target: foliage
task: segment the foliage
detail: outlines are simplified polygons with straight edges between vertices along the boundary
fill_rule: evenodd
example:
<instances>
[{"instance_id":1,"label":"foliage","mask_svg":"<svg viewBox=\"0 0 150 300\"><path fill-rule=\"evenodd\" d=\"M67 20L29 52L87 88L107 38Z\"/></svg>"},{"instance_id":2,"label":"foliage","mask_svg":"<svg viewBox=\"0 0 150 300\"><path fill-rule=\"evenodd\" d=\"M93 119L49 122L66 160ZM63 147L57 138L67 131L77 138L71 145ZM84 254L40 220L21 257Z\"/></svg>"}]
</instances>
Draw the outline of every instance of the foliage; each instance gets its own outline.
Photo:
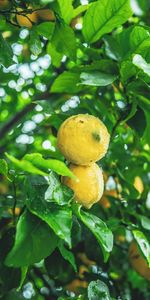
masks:
<instances>
[{"instance_id":1,"label":"foliage","mask_svg":"<svg viewBox=\"0 0 150 300\"><path fill-rule=\"evenodd\" d=\"M143 256L150 266L150 219L149 181L150 163L150 105L149 101L150 87L150 52L149 1L145 0L103 0L89 1L69 0L44 0L12 1L0 1L0 167L0 299L54 299L64 300L131 299L150 299L149 283L132 269L128 257L128 248L133 238L136 242ZM105 123L111 136L110 146L107 155L99 162L106 178L105 190L115 190L115 194L108 195L109 209L99 203L95 205L88 211L74 203L72 191L61 183L61 176L74 176L68 168L67 163L57 147L57 131L62 122L68 117L79 113L88 113L98 117ZM29 21L33 12L39 15L27 28L18 23L17 16L25 18ZM143 192L139 192L134 183L136 175L140 177L144 187ZM39 12L44 9L54 13L47 19ZM19 215L15 212L18 207Z\"/></svg>"}]
</instances>

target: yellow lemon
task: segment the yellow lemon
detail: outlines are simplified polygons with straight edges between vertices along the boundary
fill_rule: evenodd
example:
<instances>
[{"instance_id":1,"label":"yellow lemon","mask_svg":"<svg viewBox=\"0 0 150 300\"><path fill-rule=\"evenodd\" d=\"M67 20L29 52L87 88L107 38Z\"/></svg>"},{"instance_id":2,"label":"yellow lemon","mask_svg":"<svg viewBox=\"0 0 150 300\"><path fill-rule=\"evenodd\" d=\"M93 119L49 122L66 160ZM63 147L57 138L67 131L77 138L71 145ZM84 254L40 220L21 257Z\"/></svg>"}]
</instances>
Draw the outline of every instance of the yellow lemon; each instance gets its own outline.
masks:
<instances>
[{"instance_id":1,"label":"yellow lemon","mask_svg":"<svg viewBox=\"0 0 150 300\"><path fill-rule=\"evenodd\" d=\"M138 176L136 176L134 180L134 186L139 193L139 194L143 194L142 193L144 190L144 186L142 181L140 177Z\"/></svg>"},{"instance_id":2,"label":"yellow lemon","mask_svg":"<svg viewBox=\"0 0 150 300\"><path fill-rule=\"evenodd\" d=\"M138 248L137 244L134 242L133 241L130 245L129 250L129 258L132 266L135 270L137 272L143 277L149 280L150 280L150 268L148 266L146 261L140 252L140 250Z\"/></svg>"},{"instance_id":3,"label":"yellow lemon","mask_svg":"<svg viewBox=\"0 0 150 300\"><path fill-rule=\"evenodd\" d=\"M40 9L42 10L38 10L37 13L38 17L42 20L47 21L54 21L56 19L54 14L52 10L48 9Z\"/></svg>"},{"instance_id":4,"label":"yellow lemon","mask_svg":"<svg viewBox=\"0 0 150 300\"><path fill-rule=\"evenodd\" d=\"M80 165L88 165L101 159L106 153L108 148L109 142L110 137L106 127L99 119L94 116L86 114L80 114L72 116L63 122L58 132L58 136L57 143L58 147L67 160L75 164Z\"/></svg>"},{"instance_id":5,"label":"yellow lemon","mask_svg":"<svg viewBox=\"0 0 150 300\"><path fill-rule=\"evenodd\" d=\"M87 288L88 286L88 282L84 280L76 279L75 279L70 283L66 286L66 288L67 290L75 293L79 293L80 289L83 288Z\"/></svg>"},{"instance_id":6,"label":"yellow lemon","mask_svg":"<svg viewBox=\"0 0 150 300\"><path fill-rule=\"evenodd\" d=\"M15 215L18 216L19 216L21 212L21 208L17 207L15 209ZM8 211L12 216L13 212L13 209L9 208L11 209L8 209Z\"/></svg>"},{"instance_id":7,"label":"yellow lemon","mask_svg":"<svg viewBox=\"0 0 150 300\"><path fill-rule=\"evenodd\" d=\"M73 190L75 195L75 200L79 203L83 205L85 207L89 209L95 203L99 201L103 193L104 188L104 184L102 172L100 168L99 168L97 164L93 163L92 165L88 166L79 166L71 164L69 165L70 170L74 173L78 180L75 180L68 177L64 177L62 178L62 182Z\"/></svg>"},{"instance_id":8,"label":"yellow lemon","mask_svg":"<svg viewBox=\"0 0 150 300\"><path fill-rule=\"evenodd\" d=\"M17 14L16 16L18 24L22 27L32 28L32 26L33 24L31 23L36 23L37 21L37 13L36 11L29 14L23 15L21 15ZM19 12L21 12L20 10Z\"/></svg>"}]
</instances>

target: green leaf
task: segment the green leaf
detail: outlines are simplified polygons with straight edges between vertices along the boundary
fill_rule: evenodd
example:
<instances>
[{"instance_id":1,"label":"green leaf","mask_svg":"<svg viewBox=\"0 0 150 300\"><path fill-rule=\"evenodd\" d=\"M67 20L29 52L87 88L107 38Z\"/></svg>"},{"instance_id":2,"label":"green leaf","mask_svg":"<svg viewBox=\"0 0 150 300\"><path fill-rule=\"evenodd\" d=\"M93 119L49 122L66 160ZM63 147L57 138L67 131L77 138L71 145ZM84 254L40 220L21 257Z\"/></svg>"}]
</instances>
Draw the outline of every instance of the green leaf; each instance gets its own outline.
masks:
<instances>
[{"instance_id":1,"label":"green leaf","mask_svg":"<svg viewBox=\"0 0 150 300\"><path fill-rule=\"evenodd\" d=\"M73 209L76 215L91 231L95 236L102 250L105 262L108 260L109 254L112 250L113 244L113 236L111 231L103 221L96 216L90 213L83 211L79 205L75 204L73 205Z\"/></svg>"},{"instance_id":2,"label":"green leaf","mask_svg":"<svg viewBox=\"0 0 150 300\"><path fill-rule=\"evenodd\" d=\"M7 157L15 166L24 171L26 171L32 174L36 174L45 176L48 175L48 174L40 170L39 169L32 165L32 163L28 161L23 159L21 160L19 160L12 156L7 153L5 153Z\"/></svg>"},{"instance_id":3,"label":"green leaf","mask_svg":"<svg viewBox=\"0 0 150 300\"><path fill-rule=\"evenodd\" d=\"M144 28L140 26L130 26L129 28L125 29L120 33L115 35L116 36L105 36L104 40L106 47L106 52L108 56L114 59L119 60L126 60L130 59L132 62L132 58L133 54L141 54L145 59L145 57L150 46L150 35L148 31Z\"/></svg>"},{"instance_id":4,"label":"green leaf","mask_svg":"<svg viewBox=\"0 0 150 300\"><path fill-rule=\"evenodd\" d=\"M26 154L23 159L30 162L31 163L36 167L39 169L42 169L48 173L49 173L48 170L51 170L55 172L60 175L65 176L72 177L70 178L76 179L75 175L73 174L65 164L64 162L58 160L52 159L44 159L41 154L37 153L33 153L31 154Z\"/></svg>"},{"instance_id":5,"label":"green leaf","mask_svg":"<svg viewBox=\"0 0 150 300\"><path fill-rule=\"evenodd\" d=\"M76 59L76 40L74 32L71 27L70 28L67 24L61 23L56 23L56 24L52 40L52 44L58 52L65 55L71 59L74 60Z\"/></svg>"},{"instance_id":6,"label":"green leaf","mask_svg":"<svg viewBox=\"0 0 150 300\"><path fill-rule=\"evenodd\" d=\"M133 230L132 232L135 239L143 255L147 261L147 262L150 268L150 246L149 242L143 232L142 232L138 230Z\"/></svg>"},{"instance_id":7,"label":"green leaf","mask_svg":"<svg viewBox=\"0 0 150 300\"><path fill-rule=\"evenodd\" d=\"M63 205L69 204L72 200L74 195L73 191L66 186L61 184L59 178L52 172L50 172L49 179L49 186L45 193L45 200L49 202L54 202L54 203L62 206Z\"/></svg>"},{"instance_id":8,"label":"green leaf","mask_svg":"<svg viewBox=\"0 0 150 300\"><path fill-rule=\"evenodd\" d=\"M135 26L130 34L129 40L130 40L131 49L131 53L135 53L144 55L145 50L147 50L150 46L150 34L147 30L142 27L138 26Z\"/></svg>"},{"instance_id":9,"label":"green leaf","mask_svg":"<svg viewBox=\"0 0 150 300\"><path fill-rule=\"evenodd\" d=\"M146 128L147 123L146 121L146 117L144 111L139 107L138 107L136 112L133 116L133 117L128 120L128 122L127 122L129 126L135 130L137 134L141 137L143 136Z\"/></svg>"},{"instance_id":10,"label":"green leaf","mask_svg":"<svg viewBox=\"0 0 150 300\"><path fill-rule=\"evenodd\" d=\"M133 93L132 94L133 98L136 93L137 98L138 96L138 101L141 102L140 105L142 104L143 105L143 109L145 109L149 111L150 113L149 99L148 101L150 92L150 86L142 80L141 79L137 79L127 85L127 92ZM147 98L144 98L145 97Z\"/></svg>"},{"instance_id":11,"label":"green leaf","mask_svg":"<svg viewBox=\"0 0 150 300\"><path fill-rule=\"evenodd\" d=\"M55 28L55 24L52 22L44 22L40 24L35 27L34 28L35 31L42 36L46 37L49 41L50 40L53 34L54 28Z\"/></svg>"},{"instance_id":12,"label":"green leaf","mask_svg":"<svg viewBox=\"0 0 150 300\"><path fill-rule=\"evenodd\" d=\"M14 63L13 60L13 52L10 46L0 33L0 64L1 64L6 67L8 67Z\"/></svg>"},{"instance_id":13,"label":"green leaf","mask_svg":"<svg viewBox=\"0 0 150 300\"><path fill-rule=\"evenodd\" d=\"M56 67L60 67L62 58L63 56L63 54L59 53L55 48L55 46L51 43L49 43L47 47L47 53L51 56L52 64Z\"/></svg>"},{"instance_id":14,"label":"green leaf","mask_svg":"<svg viewBox=\"0 0 150 300\"><path fill-rule=\"evenodd\" d=\"M42 51L42 44L40 40L39 35L36 33L37 32L32 30L30 33L30 42L29 40L30 48L31 52L36 56L38 56Z\"/></svg>"},{"instance_id":15,"label":"green leaf","mask_svg":"<svg viewBox=\"0 0 150 300\"><path fill-rule=\"evenodd\" d=\"M94 2L87 11L84 17L83 22L83 34L86 40L87 41L91 43L95 42L100 39L103 35L112 31L113 29L122 24L125 23L132 14L132 12L130 6L130 1L128 0L102 0L100 1Z\"/></svg>"},{"instance_id":16,"label":"green leaf","mask_svg":"<svg viewBox=\"0 0 150 300\"><path fill-rule=\"evenodd\" d=\"M74 193L73 195L73 191L66 186L60 183L58 176L52 172L50 172L50 174L48 177L49 186L45 193L45 200L49 202L53 202L59 205L63 205L70 204L70 203L72 200Z\"/></svg>"},{"instance_id":17,"label":"green leaf","mask_svg":"<svg viewBox=\"0 0 150 300\"><path fill-rule=\"evenodd\" d=\"M74 279L75 275L75 274L74 270L72 266L68 261L69 260L64 259L60 252L60 250L56 249L50 256L45 259L45 264L46 270L50 278L62 284L63 282L63 285L66 284Z\"/></svg>"},{"instance_id":18,"label":"green leaf","mask_svg":"<svg viewBox=\"0 0 150 300\"><path fill-rule=\"evenodd\" d=\"M135 67L130 60L126 60L122 62L121 65L120 71L121 77L123 83L127 81L130 78L136 75L136 69Z\"/></svg>"},{"instance_id":19,"label":"green leaf","mask_svg":"<svg viewBox=\"0 0 150 300\"><path fill-rule=\"evenodd\" d=\"M61 93L65 92L71 94L73 94L81 90L81 87L76 85L79 83L80 78L80 74L78 73L67 71L65 71L57 77L52 85L51 90L52 93Z\"/></svg>"},{"instance_id":20,"label":"green leaf","mask_svg":"<svg viewBox=\"0 0 150 300\"><path fill-rule=\"evenodd\" d=\"M27 275L28 270L28 266L25 266L21 268L21 278L19 286L17 289L18 292L22 287Z\"/></svg>"},{"instance_id":21,"label":"green leaf","mask_svg":"<svg viewBox=\"0 0 150 300\"><path fill-rule=\"evenodd\" d=\"M89 8L91 4L86 4L88 5L80 5L74 9L73 14L73 18L75 18L79 15L84 12Z\"/></svg>"},{"instance_id":22,"label":"green leaf","mask_svg":"<svg viewBox=\"0 0 150 300\"><path fill-rule=\"evenodd\" d=\"M43 222L38 218L33 215L27 211L25 211L18 221L16 234L14 246L7 256L5 262L6 266L21 267L28 266L34 263L38 262L52 253L56 247L58 239L56 236L46 223Z\"/></svg>"},{"instance_id":23,"label":"green leaf","mask_svg":"<svg viewBox=\"0 0 150 300\"><path fill-rule=\"evenodd\" d=\"M60 252L64 259L68 261L72 266L75 272L77 272L77 268L74 256L72 252L71 252L67 249L66 248L63 244L62 242L60 243L59 243L58 247Z\"/></svg>"},{"instance_id":24,"label":"green leaf","mask_svg":"<svg viewBox=\"0 0 150 300\"><path fill-rule=\"evenodd\" d=\"M96 280L98 281L91 281L88 287L88 299L91 300L111 300L110 293L109 295L109 290L106 284L100 280Z\"/></svg>"},{"instance_id":25,"label":"green leaf","mask_svg":"<svg viewBox=\"0 0 150 300\"><path fill-rule=\"evenodd\" d=\"M53 203L51 204L47 201L45 199L45 193L48 188L48 182L43 178L45 177L37 176L29 176L26 181L27 198L26 202L27 206L30 211L48 224L52 229L55 233L57 235L62 239L66 241L70 248L71 246L71 237L72 217L72 212L70 207L68 206L60 206Z\"/></svg>"},{"instance_id":26,"label":"green leaf","mask_svg":"<svg viewBox=\"0 0 150 300\"><path fill-rule=\"evenodd\" d=\"M114 75L109 74L95 71L86 73L85 72L81 73L80 77L81 81L81 83L80 84L92 86L106 86L110 84L116 80L114 79L118 78Z\"/></svg>"},{"instance_id":27,"label":"green leaf","mask_svg":"<svg viewBox=\"0 0 150 300\"><path fill-rule=\"evenodd\" d=\"M149 2L146 0L132 0L131 2L131 6L134 13L136 15L140 17L144 15L149 9Z\"/></svg>"},{"instance_id":28,"label":"green leaf","mask_svg":"<svg viewBox=\"0 0 150 300\"><path fill-rule=\"evenodd\" d=\"M9 175L8 174L8 167L7 163L4 159L0 159L0 174L4 175L5 176Z\"/></svg>"},{"instance_id":29,"label":"green leaf","mask_svg":"<svg viewBox=\"0 0 150 300\"><path fill-rule=\"evenodd\" d=\"M142 56L138 54L136 54L135 56L134 54L133 61L132 59L133 64L141 70L150 77L150 64L148 64Z\"/></svg>"},{"instance_id":30,"label":"green leaf","mask_svg":"<svg viewBox=\"0 0 150 300\"><path fill-rule=\"evenodd\" d=\"M107 56L114 60L118 61L121 60L121 59L123 55L121 47L119 43L115 37L116 36L112 36L108 35L103 38L105 45L105 49Z\"/></svg>"},{"instance_id":31,"label":"green leaf","mask_svg":"<svg viewBox=\"0 0 150 300\"><path fill-rule=\"evenodd\" d=\"M150 230L150 219L148 217L144 216L140 216L141 224L144 229L149 230Z\"/></svg>"},{"instance_id":32,"label":"green leaf","mask_svg":"<svg viewBox=\"0 0 150 300\"><path fill-rule=\"evenodd\" d=\"M71 20L73 15L73 11L72 0L56 0L58 1L61 14L61 17L64 19L65 23L69 24Z\"/></svg>"}]
</instances>

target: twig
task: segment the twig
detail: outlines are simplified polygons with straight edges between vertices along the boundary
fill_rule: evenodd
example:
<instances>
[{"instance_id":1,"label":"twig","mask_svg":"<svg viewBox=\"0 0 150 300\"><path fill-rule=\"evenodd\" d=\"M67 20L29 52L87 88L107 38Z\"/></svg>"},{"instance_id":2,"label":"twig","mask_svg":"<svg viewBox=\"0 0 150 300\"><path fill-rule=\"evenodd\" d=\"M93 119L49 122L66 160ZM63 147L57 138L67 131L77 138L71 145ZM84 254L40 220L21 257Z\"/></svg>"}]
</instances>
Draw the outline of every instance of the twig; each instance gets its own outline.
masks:
<instances>
[{"instance_id":1,"label":"twig","mask_svg":"<svg viewBox=\"0 0 150 300\"><path fill-rule=\"evenodd\" d=\"M13 219L15 224L15 210L17 203L17 199L16 190L16 186L15 181L13 181L13 185L14 195L14 202L12 210L13 214Z\"/></svg>"},{"instance_id":2,"label":"twig","mask_svg":"<svg viewBox=\"0 0 150 300\"><path fill-rule=\"evenodd\" d=\"M26 106L13 117L9 120L8 121L0 130L0 139L2 139L5 135L8 132L13 128L14 124L18 123L25 115L35 107L36 103L31 103Z\"/></svg>"}]
</instances>

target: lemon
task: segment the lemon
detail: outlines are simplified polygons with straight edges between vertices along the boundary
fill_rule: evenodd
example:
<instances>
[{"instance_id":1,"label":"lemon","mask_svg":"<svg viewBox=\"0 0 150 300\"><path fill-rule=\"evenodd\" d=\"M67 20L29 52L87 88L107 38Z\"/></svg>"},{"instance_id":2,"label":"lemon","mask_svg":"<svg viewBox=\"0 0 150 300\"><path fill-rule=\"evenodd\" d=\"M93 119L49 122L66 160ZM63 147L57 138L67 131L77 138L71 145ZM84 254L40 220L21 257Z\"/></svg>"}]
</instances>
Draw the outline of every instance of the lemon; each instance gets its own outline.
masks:
<instances>
[{"instance_id":1,"label":"lemon","mask_svg":"<svg viewBox=\"0 0 150 300\"><path fill-rule=\"evenodd\" d=\"M133 241L130 245L129 250L129 258L132 266L135 270L137 272L143 277L149 280L150 280L150 268L148 266L146 261L140 252L140 250L138 248L137 244L134 242Z\"/></svg>"},{"instance_id":2,"label":"lemon","mask_svg":"<svg viewBox=\"0 0 150 300\"><path fill-rule=\"evenodd\" d=\"M35 23L37 22L37 15L36 11L29 14L23 15L21 15L17 14L16 16L18 24L22 27L32 28L32 24L33 26L32 22ZM21 10L18 11L21 12Z\"/></svg>"},{"instance_id":3,"label":"lemon","mask_svg":"<svg viewBox=\"0 0 150 300\"><path fill-rule=\"evenodd\" d=\"M134 180L134 186L139 193L139 194L143 194L142 193L144 190L144 186L142 180L139 176L136 176Z\"/></svg>"},{"instance_id":4,"label":"lemon","mask_svg":"<svg viewBox=\"0 0 150 300\"><path fill-rule=\"evenodd\" d=\"M37 13L38 17L42 20L49 21L54 21L56 19L54 14L52 10L48 9L40 9L42 10L38 10Z\"/></svg>"},{"instance_id":5,"label":"lemon","mask_svg":"<svg viewBox=\"0 0 150 300\"><path fill-rule=\"evenodd\" d=\"M64 177L62 178L62 182L69 187L74 191L74 196L76 201L85 207L89 209L95 203L99 201L103 193L104 188L104 184L102 172L98 165L95 163L91 164L93 165L87 166L79 166L71 164L69 165L70 170L74 173L77 178L77 180L72 179L68 177Z\"/></svg>"},{"instance_id":6,"label":"lemon","mask_svg":"<svg viewBox=\"0 0 150 300\"><path fill-rule=\"evenodd\" d=\"M108 148L109 142L110 137L106 127L101 120L94 116L86 114L80 114L72 116L63 122L58 132L58 136L57 143L58 147L67 160L74 164L81 165L88 165L101 159L106 153Z\"/></svg>"},{"instance_id":7,"label":"lemon","mask_svg":"<svg viewBox=\"0 0 150 300\"><path fill-rule=\"evenodd\" d=\"M11 4L9 0L0 0L0 9L3 10L4 10L8 9Z\"/></svg>"}]
</instances>

